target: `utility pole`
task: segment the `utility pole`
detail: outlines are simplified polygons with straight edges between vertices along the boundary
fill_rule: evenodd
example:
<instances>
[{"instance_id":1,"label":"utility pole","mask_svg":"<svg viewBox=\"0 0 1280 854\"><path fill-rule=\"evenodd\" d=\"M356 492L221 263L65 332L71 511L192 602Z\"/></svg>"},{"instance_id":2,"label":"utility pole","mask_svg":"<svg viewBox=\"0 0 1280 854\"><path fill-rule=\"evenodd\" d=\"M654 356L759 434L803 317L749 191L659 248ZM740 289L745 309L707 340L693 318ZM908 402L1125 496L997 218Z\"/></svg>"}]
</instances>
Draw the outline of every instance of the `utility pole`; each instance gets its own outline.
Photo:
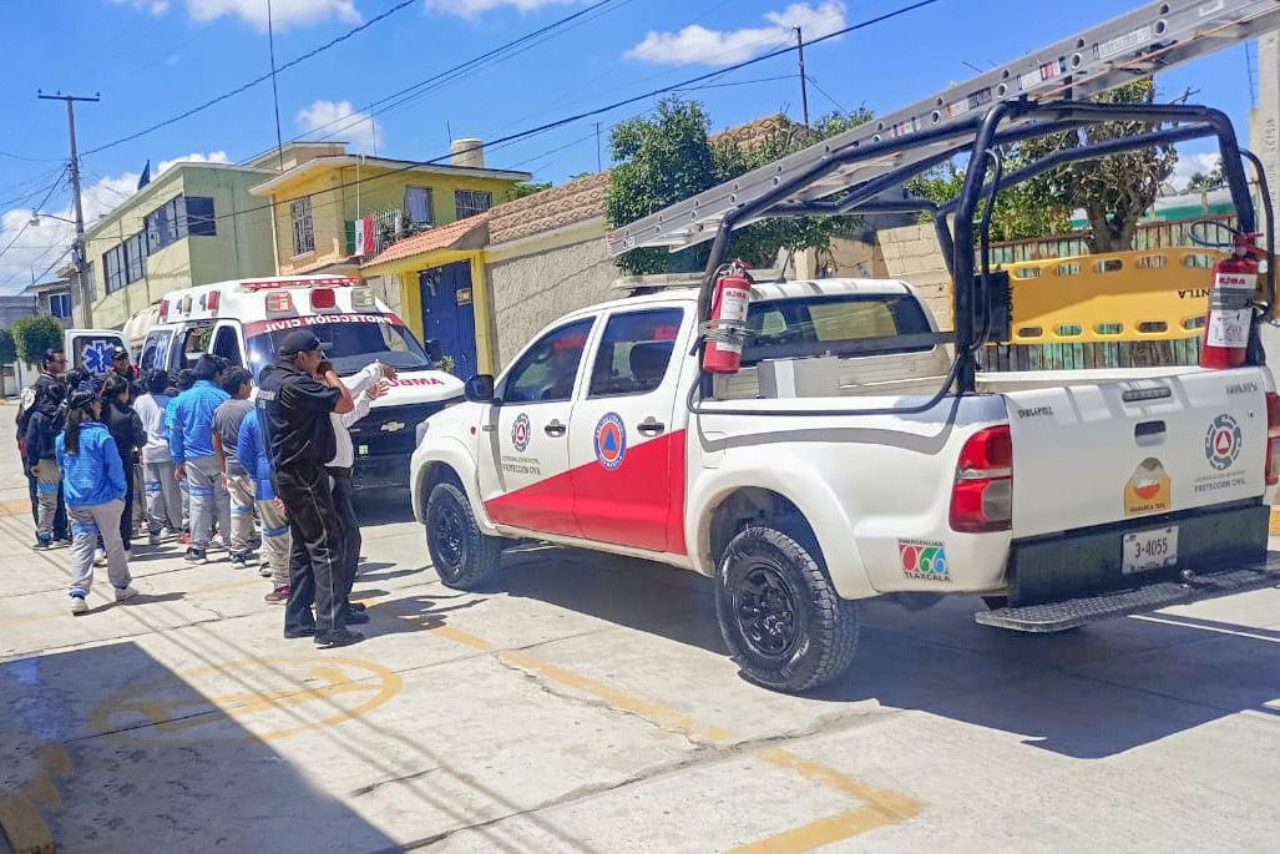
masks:
<instances>
[{"instance_id":1,"label":"utility pole","mask_svg":"<svg viewBox=\"0 0 1280 854\"><path fill-rule=\"evenodd\" d=\"M801 89L802 99L803 122L806 129L809 129L810 123L807 90L807 79L804 56L804 46L802 28L798 26L794 28L797 37L798 47L798 53L797 51Z\"/></svg>"},{"instance_id":2,"label":"utility pole","mask_svg":"<svg viewBox=\"0 0 1280 854\"><path fill-rule=\"evenodd\" d=\"M73 262L77 269L82 308L83 322L86 327L93 327L86 243L84 238L85 234L78 153L76 137L74 102L97 102L101 99L96 93L93 97L64 95L60 91L53 95L47 95L38 90L38 99L64 101L66 105L69 127L70 154L69 173L72 189L75 223L75 242L73 248Z\"/></svg>"}]
</instances>

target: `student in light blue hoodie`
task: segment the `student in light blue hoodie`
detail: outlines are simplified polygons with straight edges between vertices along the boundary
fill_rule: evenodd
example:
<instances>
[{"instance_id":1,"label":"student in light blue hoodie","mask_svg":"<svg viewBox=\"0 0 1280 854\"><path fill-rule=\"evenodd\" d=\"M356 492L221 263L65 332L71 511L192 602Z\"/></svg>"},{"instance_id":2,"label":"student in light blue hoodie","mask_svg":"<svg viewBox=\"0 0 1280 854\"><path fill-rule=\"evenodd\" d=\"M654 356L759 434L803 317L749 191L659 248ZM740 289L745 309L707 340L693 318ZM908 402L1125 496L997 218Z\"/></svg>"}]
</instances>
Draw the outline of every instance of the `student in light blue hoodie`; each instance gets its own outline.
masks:
<instances>
[{"instance_id":1,"label":"student in light blue hoodie","mask_svg":"<svg viewBox=\"0 0 1280 854\"><path fill-rule=\"evenodd\" d=\"M105 424L100 421L102 404L97 392L89 389L79 389L72 394L68 405L64 431L56 438L56 454L63 477L65 502L72 531L71 566L74 578L70 591L72 613L79 615L89 611L86 599L92 585L96 542L101 535L107 555L109 578L114 588L117 603L133 598L138 593L132 586L127 560L120 534L120 523L127 486L124 470L116 444Z\"/></svg>"}]
</instances>

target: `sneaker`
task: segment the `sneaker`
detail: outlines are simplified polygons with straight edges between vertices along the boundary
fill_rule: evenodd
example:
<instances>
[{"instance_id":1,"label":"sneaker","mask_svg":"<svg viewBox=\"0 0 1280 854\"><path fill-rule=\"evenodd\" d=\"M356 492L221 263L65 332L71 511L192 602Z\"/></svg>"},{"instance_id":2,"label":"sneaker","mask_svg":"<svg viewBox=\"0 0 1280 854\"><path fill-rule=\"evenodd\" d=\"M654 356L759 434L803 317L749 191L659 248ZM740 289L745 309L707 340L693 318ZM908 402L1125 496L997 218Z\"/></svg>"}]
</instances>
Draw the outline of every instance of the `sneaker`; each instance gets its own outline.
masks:
<instances>
[{"instance_id":1,"label":"sneaker","mask_svg":"<svg viewBox=\"0 0 1280 854\"><path fill-rule=\"evenodd\" d=\"M51 549L53 546L53 540L51 536L45 535L38 535L37 542L34 549L43 551Z\"/></svg>"},{"instance_id":2,"label":"sneaker","mask_svg":"<svg viewBox=\"0 0 1280 854\"><path fill-rule=\"evenodd\" d=\"M356 610L348 606L345 616L345 622L349 625L358 625L368 623L372 617L365 611Z\"/></svg>"},{"instance_id":3,"label":"sneaker","mask_svg":"<svg viewBox=\"0 0 1280 854\"><path fill-rule=\"evenodd\" d=\"M293 629L287 628L283 632L285 639L296 639L306 637L312 637L316 635L315 625L311 625Z\"/></svg>"},{"instance_id":4,"label":"sneaker","mask_svg":"<svg viewBox=\"0 0 1280 854\"><path fill-rule=\"evenodd\" d=\"M94 563L95 567L104 567L107 563L107 558L105 550L99 549L95 552Z\"/></svg>"},{"instance_id":5,"label":"sneaker","mask_svg":"<svg viewBox=\"0 0 1280 854\"><path fill-rule=\"evenodd\" d=\"M367 606L363 603L359 602L349 602L349 608L356 611L360 612L364 612Z\"/></svg>"},{"instance_id":6,"label":"sneaker","mask_svg":"<svg viewBox=\"0 0 1280 854\"><path fill-rule=\"evenodd\" d=\"M56 539L53 547L58 548L68 548L72 546L73 542L70 538L64 537L65 538Z\"/></svg>"},{"instance_id":7,"label":"sneaker","mask_svg":"<svg viewBox=\"0 0 1280 854\"><path fill-rule=\"evenodd\" d=\"M361 633L343 629L322 634L315 634L314 643L317 648L326 649L344 647L363 641L366 637Z\"/></svg>"},{"instance_id":8,"label":"sneaker","mask_svg":"<svg viewBox=\"0 0 1280 854\"><path fill-rule=\"evenodd\" d=\"M138 591L130 585L123 588L116 588L115 593L115 598L116 602L123 602L133 598L139 595Z\"/></svg>"},{"instance_id":9,"label":"sneaker","mask_svg":"<svg viewBox=\"0 0 1280 854\"><path fill-rule=\"evenodd\" d=\"M260 576L264 578L269 578L274 575L274 571L266 562L260 564L259 571Z\"/></svg>"},{"instance_id":10,"label":"sneaker","mask_svg":"<svg viewBox=\"0 0 1280 854\"><path fill-rule=\"evenodd\" d=\"M190 547L186 550L185 559L188 563L199 564L208 564L208 559L205 551L194 547Z\"/></svg>"},{"instance_id":11,"label":"sneaker","mask_svg":"<svg viewBox=\"0 0 1280 854\"><path fill-rule=\"evenodd\" d=\"M288 599L291 593L291 589L287 586L274 589L264 597L264 601L273 604L284 604Z\"/></svg>"},{"instance_id":12,"label":"sneaker","mask_svg":"<svg viewBox=\"0 0 1280 854\"><path fill-rule=\"evenodd\" d=\"M151 547L159 547L162 541L160 532L153 532L150 533L148 542Z\"/></svg>"},{"instance_id":13,"label":"sneaker","mask_svg":"<svg viewBox=\"0 0 1280 854\"><path fill-rule=\"evenodd\" d=\"M88 612L89 608L83 594L71 593L71 611L73 615L82 615Z\"/></svg>"},{"instance_id":14,"label":"sneaker","mask_svg":"<svg viewBox=\"0 0 1280 854\"><path fill-rule=\"evenodd\" d=\"M230 556L230 562L234 568L242 569L248 567L248 556L244 553L232 553Z\"/></svg>"}]
</instances>

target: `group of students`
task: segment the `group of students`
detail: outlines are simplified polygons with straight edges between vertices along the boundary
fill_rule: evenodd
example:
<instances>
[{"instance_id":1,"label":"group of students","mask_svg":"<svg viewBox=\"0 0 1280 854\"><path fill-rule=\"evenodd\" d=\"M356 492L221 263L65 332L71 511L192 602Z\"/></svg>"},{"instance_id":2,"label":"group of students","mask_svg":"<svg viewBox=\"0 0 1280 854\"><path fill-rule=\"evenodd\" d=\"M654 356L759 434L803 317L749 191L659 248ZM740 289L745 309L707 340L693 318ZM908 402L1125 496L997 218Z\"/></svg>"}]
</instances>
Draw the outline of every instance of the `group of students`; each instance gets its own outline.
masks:
<instances>
[{"instance_id":1,"label":"group of students","mask_svg":"<svg viewBox=\"0 0 1280 854\"><path fill-rule=\"evenodd\" d=\"M362 542L354 510L351 475L355 452L348 430L386 390L396 371L376 362L344 382L322 356L314 335L297 335L282 348L281 364L263 371L267 389L255 408L251 373L208 354L175 379L162 369L151 371L140 388L124 350L114 355L112 370L100 377L77 371L66 375L63 353L49 350L19 415L20 443L33 490L38 550L51 548L69 533L58 526L61 513L69 519L73 582L70 590L72 613L85 614L95 565L105 564L118 602L136 596L129 570L136 465L144 488L150 546L159 546L165 533L185 543L187 562L205 564L215 528L235 567L250 566L255 539L262 548L261 574L273 580L265 601L286 604L285 637L314 636L319 646L344 646L362 638L345 627L369 620L363 609L349 600ZM255 538L255 515L262 533Z\"/></svg>"}]
</instances>

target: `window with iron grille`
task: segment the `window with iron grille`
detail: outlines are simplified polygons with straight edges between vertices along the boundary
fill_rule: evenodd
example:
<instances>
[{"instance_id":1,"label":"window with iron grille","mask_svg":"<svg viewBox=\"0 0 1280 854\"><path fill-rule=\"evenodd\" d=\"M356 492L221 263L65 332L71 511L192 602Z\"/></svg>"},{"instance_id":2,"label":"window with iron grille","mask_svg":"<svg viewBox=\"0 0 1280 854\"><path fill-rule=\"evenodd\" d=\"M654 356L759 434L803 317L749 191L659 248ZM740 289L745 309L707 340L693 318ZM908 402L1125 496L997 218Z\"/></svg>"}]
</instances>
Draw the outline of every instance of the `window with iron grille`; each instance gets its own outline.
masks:
<instances>
[{"instance_id":1,"label":"window with iron grille","mask_svg":"<svg viewBox=\"0 0 1280 854\"><path fill-rule=\"evenodd\" d=\"M455 195L456 213L458 219L463 219L486 211L492 207L492 193L483 191L465 190L456 190Z\"/></svg>"},{"instance_id":2,"label":"window with iron grille","mask_svg":"<svg viewBox=\"0 0 1280 854\"><path fill-rule=\"evenodd\" d=\"M409 226L433 225L433 201L431 189L427 187L405 186L405 203L404 208Z\"/></svg>"},{"instance_id":3,"label":"window with iron grille","mask_svg":"<svg viewBox=\"0 0 1280 854\"><path fill-rule=\"evenodd\" d=\"M313 226L310 197L304 197L291 202L291 210L293 237L294 255L301 255L315 250L314 230Z\"/></svg>"}]
</instances>

